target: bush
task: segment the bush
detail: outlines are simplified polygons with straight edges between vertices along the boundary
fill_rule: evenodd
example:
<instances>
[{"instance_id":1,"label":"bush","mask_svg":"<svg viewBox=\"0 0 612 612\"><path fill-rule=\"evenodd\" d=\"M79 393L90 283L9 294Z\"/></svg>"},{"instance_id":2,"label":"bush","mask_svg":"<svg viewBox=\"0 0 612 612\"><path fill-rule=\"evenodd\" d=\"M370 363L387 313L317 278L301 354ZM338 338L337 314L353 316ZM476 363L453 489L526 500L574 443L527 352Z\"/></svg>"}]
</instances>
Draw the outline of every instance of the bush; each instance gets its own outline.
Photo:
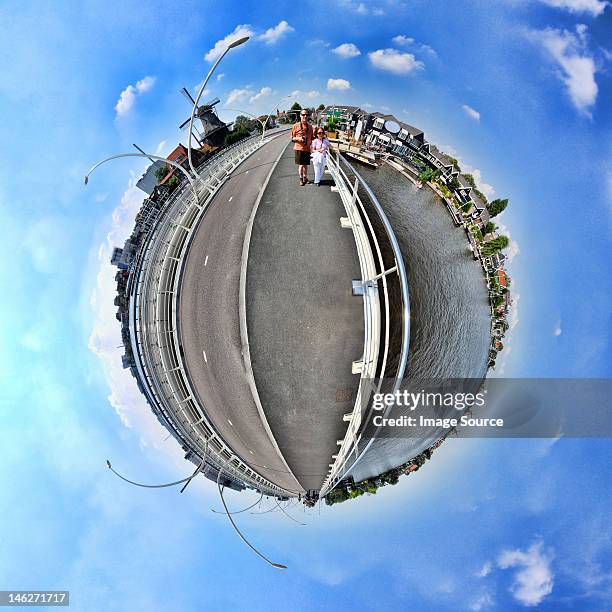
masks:
<instances>
[{"instance_id":1,"label":"bush","mask_svg":"<svg viewBox=\"0 0 612 612\"><path fill-rule=\"evenodd\" d=\"M250 132L242 127L238 128L227 134L224 140L224 145L229 146L249 136Z\"/></svg>"}]
</instances>

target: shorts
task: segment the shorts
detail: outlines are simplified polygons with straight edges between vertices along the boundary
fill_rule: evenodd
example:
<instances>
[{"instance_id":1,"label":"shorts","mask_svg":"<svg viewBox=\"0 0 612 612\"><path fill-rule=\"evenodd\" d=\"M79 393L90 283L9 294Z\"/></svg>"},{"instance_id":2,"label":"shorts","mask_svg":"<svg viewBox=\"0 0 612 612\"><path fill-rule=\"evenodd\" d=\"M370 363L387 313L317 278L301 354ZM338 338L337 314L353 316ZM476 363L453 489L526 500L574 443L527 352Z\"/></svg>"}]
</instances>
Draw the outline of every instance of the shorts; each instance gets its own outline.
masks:
<instances>
[{"instance_id":1,"label":"shorts","mask_svg":"<svg viewBox=\"0 0 612 612\"><path fill-rule=\"evenodd\" d=\"M295 164L300 165L310 165L310 153L307 151L299 150L295 150Z\"/></svg>"}]
</instances>

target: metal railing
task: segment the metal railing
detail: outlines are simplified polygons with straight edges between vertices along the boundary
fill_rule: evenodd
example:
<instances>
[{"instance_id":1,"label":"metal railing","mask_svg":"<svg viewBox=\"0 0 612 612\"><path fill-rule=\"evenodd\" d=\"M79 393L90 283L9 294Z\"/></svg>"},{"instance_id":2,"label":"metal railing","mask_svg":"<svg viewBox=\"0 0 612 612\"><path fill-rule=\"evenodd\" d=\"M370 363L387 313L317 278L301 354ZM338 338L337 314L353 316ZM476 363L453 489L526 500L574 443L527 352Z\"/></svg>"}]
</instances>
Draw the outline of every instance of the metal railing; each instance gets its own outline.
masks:
<instances>
[{"instance_id":1,"label":"metal railing","mask_svg":"<svg viewBox=\"0 0 612 612\"><path fill-rule=\"evenodd\" d=\"M321 488L320 497L325 496L360 461L372 444L373 437L366 440L363 436L366 424L363 417L371 403L372 393L380 390L384 378L393 378L393 391L398 389L403 378L408 358L410 322L408 282L400 247L387 216L375 195L365 181L350 163L338 151L328 154L328 167L347 213L347 220L343 220L343 225L352 229L357 248L362 278L361 282L355 289L364 296L364 354L355 371L361 374L355 403L352 412L344 417L349 424L337 455L332 456L329 472ZM394 275L399 286L400 306L400 329L396 329L390 311L391 301L388 275ZM399 332L402 336L396 358L397 366L390 371L389 352L391 336ZM385 256L390 249L392 265L386 265ZM377 384L373 389L372 382Z\"/></svg>"},{"instance_id":2,"label":"metal railing","mask_svg":"<svg viewBox=\"0 0 612 612\"><path fill-rule=\"evenodd\" d=\"M154 227L149 233L139 252L132 272L135 276L130 299L130 325L134 358L148 401L154 405L173 435L199 458L250 486L273 495L292 493L265 478L243 462L216 431L192 388L184 363L177 331L177 310L179 266L185 253L189 235L196 226L216 193L235 168L263 144L262 140L257 136L239 142L216 155L198 168L201 179L194 181L199 201L185 185L177 188L168 200Z\"/></svg>"}]
</instances>

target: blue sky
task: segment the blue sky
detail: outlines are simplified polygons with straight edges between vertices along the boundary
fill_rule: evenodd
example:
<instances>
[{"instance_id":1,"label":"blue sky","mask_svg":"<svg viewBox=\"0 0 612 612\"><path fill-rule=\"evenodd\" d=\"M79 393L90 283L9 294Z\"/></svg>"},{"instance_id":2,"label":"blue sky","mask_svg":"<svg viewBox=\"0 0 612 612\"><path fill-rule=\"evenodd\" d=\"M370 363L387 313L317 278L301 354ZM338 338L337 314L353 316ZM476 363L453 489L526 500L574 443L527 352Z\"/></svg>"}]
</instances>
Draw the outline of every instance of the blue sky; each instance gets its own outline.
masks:
<instances>
[{"instance_id":1,"label":"blue sky","mask_svg":"<svg viewBox=\"0 0 612 612\"><path fill-rule=\"evenodd\" d=\"M132 160L106 165L85 188L81 177L96 160L138 144L149 152L168 153L180 137L177 127L191 110L178 91L183 85L194 91L214 60L216 45L241 26L253 39L224 59L206 95L220 97L224 106L260 113L270 110L284 93L303 103L349 102L388 112L425 130L427 137L471 169L486 192L511 201L501 219L512 239L511 273L517 306L502 376L610 377L610 277L608 259L612 221L612 11L603 0L525 0L414 2L307 2L290 10L272 2L84 3L5 2L0 9L2 147L0 151L0 244L3 248L0 353L2 379L0 589L71 589L74 610L172 610L241 609L352 609L607 610L612 589L612 547L608 520L612 503L609 440L453 441L443 446L424 470L373 496L307 516L308 527L299 527L277 513L244 517L241 523L269 555L291 567L286 573L273 572L250 554L209 507L219 505L210 482L195 482L186 493L132 489L110 476L104 460L145 481L173 480L191 470L150 413L119 361L120 333L114 317L110 248L125 239L142 196L133 186L145 165ZM230 498L233 506L246 505L245 495Z\"/></svg>"}]
</instances>

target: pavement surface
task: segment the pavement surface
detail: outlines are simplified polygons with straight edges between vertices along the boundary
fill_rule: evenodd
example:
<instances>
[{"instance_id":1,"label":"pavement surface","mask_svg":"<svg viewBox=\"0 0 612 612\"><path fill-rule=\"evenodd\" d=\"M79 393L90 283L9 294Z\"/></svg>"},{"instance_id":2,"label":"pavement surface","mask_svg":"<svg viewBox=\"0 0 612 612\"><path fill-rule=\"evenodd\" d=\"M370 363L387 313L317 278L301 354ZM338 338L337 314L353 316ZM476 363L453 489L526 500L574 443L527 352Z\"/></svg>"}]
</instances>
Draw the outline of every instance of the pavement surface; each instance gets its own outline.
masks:
<instances>
[{"instance_id":1,"label":"pavement surface","mask_svg":"<svg viewBox=\"0 0 612 612\"><path fill-rule=\"evenodd\" d=\"M288 141L288 135L284 134L274 138L242 163L218 192L196 230L185 262L179 306L180 337L187 369L198 399L217 430L226 442L242 460L271 481L297 494L303 488L290 472L269 436L256 405L246 376L241 343L239 311L239 286L241 261L245 232L252 210L266 178L279 154Z\"/></svg>"},{"instance_id":2,"label":"pavement surface","mask_svg":"<svg viewBox=\"0 0 612 612\"><path fill-rule=\"evenodd\" d=\"M335 441L343 439L347 425L341 418L353 408L360 376L351 374L352 361L360 359L363 351L363 300L353 295L351 281L361 277L352 231L340 228L340 219L345 213L339 195L331 191L329 178L319 187L312 184L300 187L290 145L274 170L257 210L251 236L246 279L246 314L252 367L259 397L277 444L292 472L305 490L320 489L338 447Z\"/></svg>"}]
</instances>

